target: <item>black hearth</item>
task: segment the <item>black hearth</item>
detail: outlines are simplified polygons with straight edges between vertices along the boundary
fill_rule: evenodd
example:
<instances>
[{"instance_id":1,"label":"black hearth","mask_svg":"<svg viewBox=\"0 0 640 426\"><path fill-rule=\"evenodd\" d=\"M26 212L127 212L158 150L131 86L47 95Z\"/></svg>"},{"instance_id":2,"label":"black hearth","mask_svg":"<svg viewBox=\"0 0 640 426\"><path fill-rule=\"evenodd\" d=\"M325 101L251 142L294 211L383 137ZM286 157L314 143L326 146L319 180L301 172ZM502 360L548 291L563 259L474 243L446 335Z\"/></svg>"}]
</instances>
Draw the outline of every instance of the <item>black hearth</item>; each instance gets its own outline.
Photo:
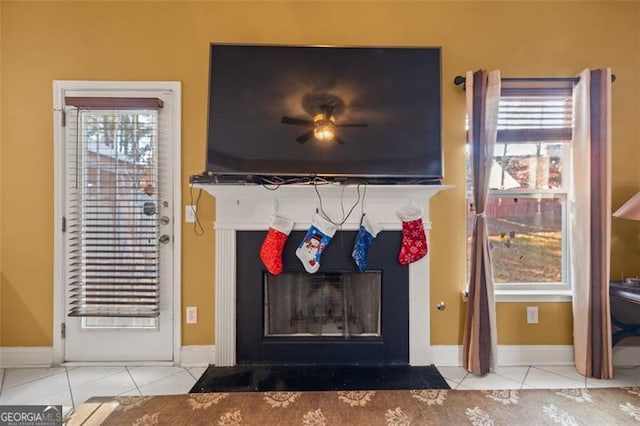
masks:
<instances>
[{"instance_id":1,"label":"black hearth","mask_svg":"<svg viewBox=\"0 0 640 426\"><path fill-rule=\"evenodd\" d=\"M351 252L356 233L349 231L338 232L323 253L319 271L313 275L305 272L294 251L304 235L303 231L291 232L283 251L284 273L277 276L270 275L262 265L258 253L266 233L262 231L239 231L236 235L237 263L236 307L237 311L236 359L238 364L408 364L408 305L408 267L399 264L396 257L401 241L401 233L388 231L380 233L369 250L369 271L359 273L351 257Z\"/></svg>"}]
</instances>

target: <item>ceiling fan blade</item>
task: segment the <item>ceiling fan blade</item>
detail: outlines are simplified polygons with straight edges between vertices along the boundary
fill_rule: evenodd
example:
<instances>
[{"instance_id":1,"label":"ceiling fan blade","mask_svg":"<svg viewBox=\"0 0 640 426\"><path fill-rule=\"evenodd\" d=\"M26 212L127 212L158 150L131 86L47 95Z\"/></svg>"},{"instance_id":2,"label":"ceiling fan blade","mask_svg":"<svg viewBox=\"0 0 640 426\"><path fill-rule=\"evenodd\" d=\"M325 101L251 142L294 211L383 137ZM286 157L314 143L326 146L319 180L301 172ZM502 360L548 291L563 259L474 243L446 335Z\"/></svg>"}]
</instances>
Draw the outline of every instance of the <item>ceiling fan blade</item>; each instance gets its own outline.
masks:
<instances>
[{"instance_id":1,"label":"ceiling fan blade","mask_svg":"<svg viewBox=\"0 0 640 426\"><path fill-rule=\"evenodd\" d=\"M286 124L296 125L307 126L312 126L313 124L311 121L292 117L283 116L281 120L281 123Z\"/></svg>"},{"instance_id":2,"label":"ceiling fan blade","mask_svg":"<svg viewBox=\"0 0 640 426\"><path fill-rule=\"evenodd\" d=\"M346 142L342 139L337 136L335 136L335 139L336 143L340 144L341 145L346 145Z\"/></svg>"},{"instance_id":3,"label":"ceiling fan blade","mask_svg":"<svg viewBox=\"0 0 640 426\"><path fill-rule=\"evenodd\" d=\"M296 138L296 141L300 143L303 143L312 138L314 134L313 130L310 131L305 133Z\"/></svg>"},{"instance_id":4,"label":"ceiling fan blade","mask_svg":"<svg viewBox=\"0 0 640 426\"><path fill-rule=\"evenodd\" d=\"M337 124L334 126L339 127L368 127L368 124L362 124L350 123L347 123L343 124Z\"/></svg>"}]
</instances>

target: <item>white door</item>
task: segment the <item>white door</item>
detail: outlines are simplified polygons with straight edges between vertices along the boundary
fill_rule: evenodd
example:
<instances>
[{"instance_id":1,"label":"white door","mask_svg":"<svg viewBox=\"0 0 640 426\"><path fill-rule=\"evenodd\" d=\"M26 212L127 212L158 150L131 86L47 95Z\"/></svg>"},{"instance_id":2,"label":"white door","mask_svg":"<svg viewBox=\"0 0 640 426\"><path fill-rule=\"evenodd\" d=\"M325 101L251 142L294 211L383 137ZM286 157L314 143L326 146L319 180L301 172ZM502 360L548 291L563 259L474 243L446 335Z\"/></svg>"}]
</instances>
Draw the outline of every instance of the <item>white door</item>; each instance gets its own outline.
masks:
<instances>
[{"instance_id":1,"label":"white door","mask_svg":"<svg viewBox=\"0 0 640 426\"><path fill-rule=\"evenodd\" d=\"M175 223L178 202L179 162L179 132L179 121L179 84L175 83L54 82L54 94L60 118L55 124L63 141L55 149L61 149L63 197L61 232L62 269L64 318L61 328L64 361L172 361L174 357L174 323L175 267L179 245Z\"/></svg>"}]
</instances>

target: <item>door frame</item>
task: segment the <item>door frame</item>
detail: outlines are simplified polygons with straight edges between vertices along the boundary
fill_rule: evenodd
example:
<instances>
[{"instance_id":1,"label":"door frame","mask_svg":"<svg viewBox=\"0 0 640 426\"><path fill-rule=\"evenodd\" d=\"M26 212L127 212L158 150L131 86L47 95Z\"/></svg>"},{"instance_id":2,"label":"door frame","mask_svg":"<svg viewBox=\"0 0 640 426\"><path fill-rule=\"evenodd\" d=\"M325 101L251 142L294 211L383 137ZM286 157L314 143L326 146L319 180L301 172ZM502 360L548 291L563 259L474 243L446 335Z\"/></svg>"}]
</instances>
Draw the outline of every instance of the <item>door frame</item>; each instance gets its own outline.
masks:
<instances>
[{"instance_id":1,"label":"door frame","mask_svg":"<svg viewBox=\"0 0 640 426\"><path fill-rule=\"evenodd\" d=\"M142 90L168 91L172 93L173 100L172 129L171 163L170 178L173 183L173 273L172 279L173 297L173 341L172 345L173 364L179 364L181 351L181 257L182 205L181 168L181 82L175 81L108 81L53 80L53 125L54 187L53 195L54 217L53 301L54 305L53 320L53 365L62 365L65 359L65 347L62 335L62 326L66 317L65 294L65 241L62 227L65 191L64 180L65 161L64 154L65 128L61 125L63 118L64 92L71 90L105 90L109 91Z\"/></svg>"}]
</instances>

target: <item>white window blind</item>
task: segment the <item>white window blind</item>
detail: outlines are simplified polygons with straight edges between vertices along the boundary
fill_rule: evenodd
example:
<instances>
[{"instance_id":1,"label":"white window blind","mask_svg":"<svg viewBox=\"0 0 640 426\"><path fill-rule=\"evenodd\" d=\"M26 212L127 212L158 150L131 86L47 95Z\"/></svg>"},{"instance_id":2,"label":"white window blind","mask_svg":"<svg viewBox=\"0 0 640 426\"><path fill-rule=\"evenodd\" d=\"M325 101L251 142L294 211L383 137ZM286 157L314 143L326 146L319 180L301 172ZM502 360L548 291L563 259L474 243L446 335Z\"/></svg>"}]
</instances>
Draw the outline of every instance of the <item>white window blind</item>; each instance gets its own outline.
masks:
<instances>
[{"instance_id":1,"label":"white window blind","mask_svg":"<svg viewBox=\"0 0 640 426\"><path fill-rule=\"evenodd\" d=\"M555 86L535 87L530 82L528 87L522 87L522 83L503 83L499 108L497 143L518 143L551 141L556 142L570 142L572 138L573 112L572 82L564 82Z\"/></svg>"},{"instance_id":2,"label":"white window blind","mask_svg":"<svg viewBox=\"0 0 640 426\"><path fill-rule=\"evenodd\" d=\"M158 191L158 108L162 108L162 101L156 98L68 98L64 99L66 106L67 174L66 239L67 281L70 296L68 311L69 316L130 317L155 317L159 315Z\"/></svg>"}]
</instances>

